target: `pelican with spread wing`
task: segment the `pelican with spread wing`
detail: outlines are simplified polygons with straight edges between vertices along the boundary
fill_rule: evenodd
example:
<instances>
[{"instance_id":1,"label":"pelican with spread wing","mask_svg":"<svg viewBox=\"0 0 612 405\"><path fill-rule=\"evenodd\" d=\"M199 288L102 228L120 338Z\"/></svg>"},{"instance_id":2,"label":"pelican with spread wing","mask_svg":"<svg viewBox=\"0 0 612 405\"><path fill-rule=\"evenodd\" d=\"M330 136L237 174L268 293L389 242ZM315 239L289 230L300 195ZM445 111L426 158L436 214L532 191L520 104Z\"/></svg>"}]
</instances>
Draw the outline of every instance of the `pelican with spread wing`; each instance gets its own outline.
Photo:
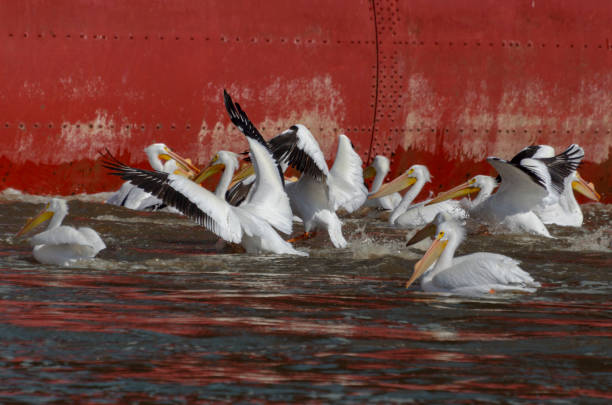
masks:
<instances>
[{"instance_id":1,"label":"pelican with spread wing","mask_svg":"<svg viewBox=\"0 0 612 405\"><path fill-rule=\"evenodd\" d=\"M508 161L494 157L490 157L486 160L495 168L499 175L497 179L500 183L498 191L487 198L479 204L473 206L469 213L471 217L496 229L501 229L513 232L526 232L550 237L550 234L541 219L536 215L535 211L539 205L547 205L557 203L563 191L566 178L574 173L585 155L581 147L575 144L569 146L564 152L552 157L541 157L550 152L545 148L538 149L531 147L525 149ZM428 203L438 203L474 189L473 183L468 182L436 197Z\"/></svg>"},{"instance_id":2,"label":"pelican with spread wing","mask_svg":"<svg viewBox=\"0 0 612 405\"><path fill-rule=\"evenodd\" d=\"M225 199L201 187L198 183L179 175L131 168L110 157L105 160L104 164L113 174L117 175L159 198L166 204L175 208L183 214L227 241L242 244L249 253L269 252L279 254L307 255L306 253L295 250L291 244L280 237L276 230L290 235L292 229L292 216L289 200L284 190L283 181L277 162L264 139L238 104L234 104L230 96L224 91L225 106L233 123L245 134L250 148L250 157L256 173L254 188L245 202L238 207L230 205Z\"/></svg>"},{"instance_id":3,"label":"pelican with spread wing","mask_svg":"<svg viewBox=\"0 0 612 405\"><path fill-rule=\"evenodd\" d=\"M154 170L181 175L188 177L192 177L200 171L187 159L185 159L173 151L166 145L162 143L155 143L145 148L144 150L147 156L149 163ZM166 206L160 200L150 194L135 186L131 182L126 181L117 192L116 192L105 202L108 204L125 207L130 209L139 210L157 210Z\"/></svg>"},{"instance_id":4,"label":"pelican with spread wing","mask_svg":"<svg viewBox=\"0 0 612 405\"><path fill-rule=\"evenodd\" d=\"M540 203L534 210L537 216L541 219L544 224L554 224L562 226L580 227L583 222L583 215L579 205L575 198L574 191L575 191L594 201L599 201L601 197L597 192L593 184L582 178L577 170L573 170L568 176L564 178L562 190L555 195L550 194L555 193L554 189L549 190L549 196ZM556 155L554 149L548 145L533 145L525 148L510 161L516 161L522 158L552 158Z\"/></svg>"},{"instance_id":5,"label":"pelican with spread wing","mask_svg":"<svg viewBox=\"0 0 612 405\"><path fill-rule=\"evenodd\" d=\"M333 245L338 248L346 247L347 243L342 233L342 223L335 211L341 207L350 213L360 207L365 201L367 197L367 189L363 183L362 164L361 159L354 150L350 141L345 135L340 135L336 159L330 171L318 143L308 128L300 124L296 124L270 140L270 145L275 157L284 168L291 167L302 173L297 181L286 184L285 188L290 199L293 213L303 220L306 235L319 228L326 229Z\"/></svg>"}]
</instances>

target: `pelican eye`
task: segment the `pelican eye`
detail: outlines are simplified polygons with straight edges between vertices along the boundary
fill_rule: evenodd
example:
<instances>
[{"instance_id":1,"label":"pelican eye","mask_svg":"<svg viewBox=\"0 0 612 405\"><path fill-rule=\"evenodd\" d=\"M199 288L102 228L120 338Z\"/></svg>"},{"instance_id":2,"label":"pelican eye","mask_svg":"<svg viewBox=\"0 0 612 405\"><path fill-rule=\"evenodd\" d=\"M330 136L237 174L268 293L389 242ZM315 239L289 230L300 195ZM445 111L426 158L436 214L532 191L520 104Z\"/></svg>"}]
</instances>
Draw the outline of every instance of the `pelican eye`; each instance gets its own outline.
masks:
<instances>
[{"instance_id":1,"label":"pelican eye","mask_svg":"<svg viewBox=\"0 0 612 405\"><path fill-rule=\"evenodd\" d=\"M410 169L408 172L408 174L412 174L414 171L414 169Z\"/></svg>"},{"instance_id":2,"label":"pelican eye","mask_svg":"<svg viewBox=\"0 0 612 405\"><path fill-rule=\"evenodd\" d=\"M219 158L219 155L217 154L212 158L211 163L211 164L215 163Z\"/></svg>"},{"instance_id":3,"label":"pelican eye","mask_svg":"<svg viewBox=\"0 0 612 405\"><path fill-rule=\"evenodd\" d=\"M442 239L444 236L445 234L442 230L438 235L438 239Z\"/></svg>"},{"instance_id":4,"label":"pelican eye","mask_svg":"<svg viewBox=\"0 0 612 405\"><path fill-rule=\"evenodd\" d=\"M475 183L477 181L475 180L477 179L473 178L467 182L469 183L467 184L471 184L470 185Z\"/></svg>"}]
</instances>

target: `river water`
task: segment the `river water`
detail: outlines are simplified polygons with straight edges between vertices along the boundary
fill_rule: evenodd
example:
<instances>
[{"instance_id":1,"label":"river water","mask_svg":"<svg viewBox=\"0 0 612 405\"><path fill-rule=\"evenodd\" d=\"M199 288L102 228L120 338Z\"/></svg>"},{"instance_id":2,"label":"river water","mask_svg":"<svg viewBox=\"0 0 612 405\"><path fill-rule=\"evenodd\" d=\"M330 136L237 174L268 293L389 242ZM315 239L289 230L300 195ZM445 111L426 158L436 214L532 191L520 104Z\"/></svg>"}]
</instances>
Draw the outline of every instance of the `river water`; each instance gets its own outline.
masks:
<instances>
[{"instance_id":1,"label":"river water","mask_svg":"<svg viewBox=\"0 0 612 405\"><path fill-rule=\"evenodd\" d=\"M173 214L136 212L99 203L105 195L71 197L65 225L90 226L99 232L108 246L92 261L65 268L34 263L28 242L12 237L47 199L5 191L0 197L0 403L146 403L275 402L356 403L391 402L446 403L503 402L508 403L610 403L612 399L612 205L584 204L585 224L581 229L550 227L555 239L524 236L470 235L456 253L487 251L510 255L543 286L535 294L465 298L422 293L418 282L408 290L403 286L424 249L404 247L407 231L392 229L373 213L344 218L349 249L332 249L325 234L295 245L311 254L309 258L248 255L218 243L217 238L187 220Z\"/></svg>"}]
</instances>

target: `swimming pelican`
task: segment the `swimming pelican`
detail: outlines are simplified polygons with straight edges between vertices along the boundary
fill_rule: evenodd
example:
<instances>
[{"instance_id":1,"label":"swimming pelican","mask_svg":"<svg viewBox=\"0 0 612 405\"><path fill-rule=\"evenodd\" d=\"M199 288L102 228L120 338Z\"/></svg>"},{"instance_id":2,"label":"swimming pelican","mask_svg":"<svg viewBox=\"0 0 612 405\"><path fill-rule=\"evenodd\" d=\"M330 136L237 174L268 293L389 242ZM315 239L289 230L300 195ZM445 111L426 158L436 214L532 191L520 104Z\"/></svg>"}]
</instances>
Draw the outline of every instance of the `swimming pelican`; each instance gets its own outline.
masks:
<instances>
[{"instance_id":1,"label":"swimming pelican","mask_svg":"<svg viewBox=\"0 0 612 405\"><path fill-rule=\"evenodd\" d=\"M60 225L68 212L68 207L66 201L54 197L36 217L29 220L26 224L15 236L18 237L27 233L47 221L50 221L46 230L33 236L30 240L33 250L33 256L39 263L67 266L81 259L87 259L95 257L100 250L107 247L96 231L88 227L75 228L70 226Z\"/></svg>"},{"instance_id":2,"label":"swimming pelican","mask_svg":"<svg viewBox=\"0 0 612 405\"><path fill-rule=\"evenodd\" d=\"M389 159L382 155L377 155L370 166L365 169L363 173L364 178L369 178L374 177L370 190L369 195L372 195L378 192L382 184L390 169L390 163ZM402 197L399 192L397 192L378 198L368 199L365 204L367 206L379 208L385 210L392 210L398 206L402 199Z\"/></svg>"},{"instance_id":3,"label":"swimming pelican","mask_svg":"<svg viewBox=\"0 0 612 405\"><path fill-rule=\"evenodd\" d=\"M303 220L305 231L304 236L309 236L311 232L319 228L327 229L332 245L338 248L346 247L347 243L342 234L342 224L335 211L342 206L348 213L352 212L361 206L367 197L367 190L364 185L361 167L362 161L354 150L350 141L345 135L340 135L336 159L331 170L329 170L317 141L309 130L303 124L296 124L270 140L270 144L275 157L284 168L289 166L301 172L299 180L284 185L291 202L291 207L295 215Z\"/></svg>"},{"instance_id":4,"label":"swimming pelican","mask_svg":"<svg viewBox=\"0 0 612 405\"><path fill-rule=\"evenodd\" d=\"M580 227L583 222L583 214L574 194L574 190L594 201L599 201L601 197L595 189L593 184L588 182L581 177L577 171L573 171L570 175L565 178L564 183L563 191L559 196L557 202L548 204L543 203L537 206L534 211L544 224L554 224L562 226Z\"/></svg>"},{"instance_id":5,"label":"swimming pelican","mask_svg":"<svg viewBox=\"0 0 612 405\"><path fill-rule=\"evenodd\" d=\"M529 152L520 153L509 162L495 157L486 159L496 170L501 177L501 182L498 191L472 211L472 216L495 226L499 225L513 232L527 232L551 237L546 227L534 211L539 204L547 205L558 200L564 186L564 179L577 169L584 156L584 150L577 145L572 144L564 152L552 157L531 157L527 157ZM546 150L540 147L538 151Z\"/></svg>"},{"instance_id":6,"label":"swimming pelican","mask_svg":"<svg viewBox=\"0 0 612 405\"><path fill-rule=\"evenodd\" d=\"M549 196L540 203L534 210L537 216L541 219L544 224L554 224L562 226L580 227L583 222L583 215L579 205L576 200L573 191L577 192L592 200L599 201L600 197L593 185L582 178L577 171L572 171L571 174L564 179L562 190L558 195L551 196L550 193L554 193L554 190L549 190ZM514 157L510 162L516 162L523 158L553 158L555 155L554 149L548 145L533 145L525 148Z\"/></svg>"},{"instance_id":7,"label":"swimming pelican","mask_svg":"<svg viewBox=\"0 0 612 405\"><path fill-rule=\"evenodd\" d=\"M428 202L428 204L435 204L450 199L477 194L473 200L465 198L459 201L462 208L466 210L468 213L483 202L490 197L493 192L498 185L497 179L490 176L482 175L476 175L468 181L445 192L443 192Z\"/></svg>"},{"instance_id":8,"label":"swimming pelican","mask_svg":"<svg viewBox=\"0 0 612 405\"><path fill-rule=\"evenodd\" d=\"M404 195L400 203L392 212L389 218L389 223L404 228L412 228L419 227L432 221L438 212L445 211L457 218L464 218L466 214L464 209L461 208L459 203L455 201L446 201L433 205L428 204L429 200L412 205L411 204L427 182L431 182L431 176L426 166L417 164L413 166L403 174L392 181L382 186L377 193L370 196L370 198L377 198L388 195L404 188L411 187Z\"/></svg>"},{"instance_id":9,"label":"swimming pelican","mask_svg":"<svg viewBox=\"0 0 612 405\"><path fill-rule=\"evenodd\" d=\"M549 153L546 148L538 148L532 147L526 148L509 161L493 157L486 158L488 162L495 168L499 175L500 185L498 191L470 210L470 216L492 227L496 230L500 229L512 232L526 232L551 237L546 227L534 211L539 204L551 204L558 201L558 197L563 189L564 179L574 172L584 156L583 150L577 145L573 144L563 152L550 158L529 156L542 156L542 153ZM449 192L433 199L430 203L435 203L452 197L453 193ZM455 192L461 191L454 188Z\"/></svg>"},{"instance_id":10,"label":"swimming pelican","mask_svg":"<svg viewBox=\"0 0 612 405\"><path fill-rule=\"evenodd\" d=\"M421 286L424 291L430 292L447 293L465 296L476 296L492 294L498 292L534 292L540 285L526 272L519 267L519 262L509 257L499 254L480 252L454 258L454 254L464 237L464 230L455 220L437 220L436 233L437 235L430 247L421 259L414 265L414 272L406 284L406 289L419 277L425 273L421 281ZM435 261L434 267L427 271Z\"/></svg>"},{"instance_id":11,"label":"swimming pelican","mask_svg":"<svg viewBox=\"0 0 612 405\"><path fill-rule=\"evenodd\" d=\"M148 146L144 149L151 167L155 170L167 173L179 174L187 177L191 177L198 173L199 169L193 165L190 161L181 157L163 143L156 143ZM113 194L106 202L108 204L125 207L130 209L139 210L157 210L165 206L161 201L150 194L140 189L129 182L125 182L118 191Z\"/></svg>"},{"instance_id":12,"label":"swimming pelican","mask_svg":"<svg viewBox=\"0 0 612 405\"><path fill-rule=\"evenodd\" d=\"M544 224L552 224L577 227L581 226L583 222L583 215L579 205L576 200L572 190L576 191L592 200L598 201L600 197L593 185L582 178L577 171L573 170L563 181L563 186L559 189L552 188L548 190L548 195L534 210L537 216L541 219ZM554 148L548 145L532 145L525 148L515 155L511 161L513 163L519 163L522 158L553 158L555 154Z\"/></svg>"},{"instance_id":13,"label":"swimming pelican","mask_svg":"<svg viewBox=\"0 0 612 405\"><path fill-rule=\"evenodd\" d=\"M235 243L241 243L248 253L270 252L278 254L308 255L306 253L295 250L292 245L281 238L274 228L289 235L292 229L292 215L288 198L284 190L283 183L276 161L260 133L253 125L238 104L234 104L229 95L224 91L225 104L232 122L245 134L250 148L250 157L256 173L254 188L245 202L239 207L229 205L223 197L219 197L191 180L179 175L132 168L123 164L110 156L105 160L104 165L111 173L119 176L161 199L164 203L174 207L180 212L211 231L224 240Z\"/></svg>"}]
</instances>

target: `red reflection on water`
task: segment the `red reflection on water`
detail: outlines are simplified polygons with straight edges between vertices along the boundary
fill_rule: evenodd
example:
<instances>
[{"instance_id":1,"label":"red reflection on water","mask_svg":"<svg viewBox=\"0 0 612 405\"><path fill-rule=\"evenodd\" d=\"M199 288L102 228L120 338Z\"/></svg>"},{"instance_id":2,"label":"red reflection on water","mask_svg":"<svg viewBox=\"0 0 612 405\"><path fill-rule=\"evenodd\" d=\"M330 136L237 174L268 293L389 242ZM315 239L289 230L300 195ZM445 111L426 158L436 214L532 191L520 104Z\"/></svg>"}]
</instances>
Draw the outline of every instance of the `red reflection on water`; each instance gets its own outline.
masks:
<instances>
[{"instance_id":1,"label":"red reflection on water","mask_svg":"<svg viewBox=\"0 0 612 405\"><path fill-rule=\"evenodd\" d=\"M505 361L508 357L504 355L474 355L458 352L430 350L420 348L416 349L402 348L404 349L389 350L366 353L343 353L347 356L385 360L399 361L428 360L459 362L472 362L476 363L485 361L488 363ZM330 354L325 353L321 353L317 356L325 356Z\"/></svg>"},{"instance_id":2,"label":"red reflection on water","mask_svg":"<svg viewBox=\"0 0 612 405\"><path fill-rule=\"evenodd\" d=\"M367 325L350 324L338 318L312 320L287 317L270 318L253 316L249 317L240 316L220 317L209 316L205 313L195 312L190 313L168 312L173 309L154 305L130 305L103 303L93 303L26 301L0 300L0 318L3 322L20 326L40 328L54 328L75 331L104 332L115 332L132 329L140 329L161 333L195 337L219 335L221 330L228 327L248 330L252 333L307 336L331 336L351 338L367 338L454 341L507 339L506 335L472 332L416 330L408 325L382 321L372 321Z\"/></svg>"}]
</instances>

